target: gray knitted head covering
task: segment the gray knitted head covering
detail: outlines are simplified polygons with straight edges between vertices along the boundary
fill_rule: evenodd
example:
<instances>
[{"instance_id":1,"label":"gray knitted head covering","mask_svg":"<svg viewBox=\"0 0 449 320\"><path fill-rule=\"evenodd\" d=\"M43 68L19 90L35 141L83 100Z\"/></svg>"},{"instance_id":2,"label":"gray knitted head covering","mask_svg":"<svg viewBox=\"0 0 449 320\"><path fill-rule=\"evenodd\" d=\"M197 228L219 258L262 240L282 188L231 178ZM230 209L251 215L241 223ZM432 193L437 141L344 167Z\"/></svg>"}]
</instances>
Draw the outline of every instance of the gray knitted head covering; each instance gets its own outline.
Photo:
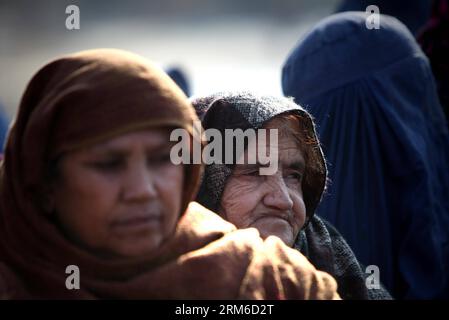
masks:
<instances>
[{"instance_id":1,"label":"gray knitted head covering","mask_svg":"<svg viewBox=\"0 0 449 320\"><path fill-rule=\"evenodd\" d=\"M307 222L312 217L325 188L327 171L325 162L312 119L308 112L288 98L268 96L259 96L246 92L237 93L219 93L204 97L196 98L191 101L200 116L204 130L211 128L217 129L223 134L225 129L240 129L245 130L250 128L259 129L270 120L279 115L294 114L300 116L305 133L305 140L308 148L307 153L306 168L302 186L307 215ZM219 209L220 201L226 182L233 170L233 166L228 164L214 164L206 165L197 201L214 212Z\"/></svg>"}]
</instances>

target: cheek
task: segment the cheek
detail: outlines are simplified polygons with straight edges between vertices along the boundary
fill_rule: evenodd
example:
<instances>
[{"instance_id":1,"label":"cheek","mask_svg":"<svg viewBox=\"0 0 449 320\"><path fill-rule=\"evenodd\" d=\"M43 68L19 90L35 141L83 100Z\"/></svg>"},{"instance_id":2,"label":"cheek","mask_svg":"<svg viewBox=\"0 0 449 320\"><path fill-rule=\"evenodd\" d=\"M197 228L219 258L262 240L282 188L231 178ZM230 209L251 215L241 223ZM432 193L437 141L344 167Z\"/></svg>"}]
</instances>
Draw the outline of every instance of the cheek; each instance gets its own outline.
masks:
<instances>
[{"instance_id":1,"label":"cheek","mask_svg":"<svg viewBox=\"0 0 449 320\"><path fill-rule=\"evenodd\" d=\"M73 236L94 247L100 244L107 236L108 220L117 203L118 195L118 182L95 174L84 172L85 173L72 174L65 177L63 185L57 189L55 200L56 212L64 228L70 232Z\"/></svg>"},{"instance_id":2,"label":"cheek","mask_svg":"<svg viewBox=\"0 0 449 320\"><path fill-rule=\"evenodd\" d=\"M164 233L171 233L175 227L181 213L181 205L183 193L184 181L184 170L183 166L170 165L155 173L156 179L156 187L158 191L158 198L159 200L165 216L164 223Z\"/></svg>"},{"instance_id":3,"label":"cheek","mask_svg":"<svg viewBox=\"0 0 449 320\"><path fill-rule=\"evenodd\" d=\"M239 228L244 228L250 225L252 221L252 213L262 199L262 195L258 187L259 183L255 180L250 182L251 179L246 180L243 178L231 177L226 184L220 203L221 206L220 213L224 218L235 225Z\"/></svg>"},{"instance_id":4,"label":"cheek","mask_svg":"<svg viewBox=\"0 0 449 320\"><path fill-rule=\"evenodd\" d=\"M292 211L293 211L295 226L294 224L295 230L295 231L299 231L303 226L305 222L306 217L306 213L305 204L303 198L302 193L298 193L297 191L293 191L289 194L291 194L291 198L293 202L293 207Z\"/></svg>"}]
</instances>

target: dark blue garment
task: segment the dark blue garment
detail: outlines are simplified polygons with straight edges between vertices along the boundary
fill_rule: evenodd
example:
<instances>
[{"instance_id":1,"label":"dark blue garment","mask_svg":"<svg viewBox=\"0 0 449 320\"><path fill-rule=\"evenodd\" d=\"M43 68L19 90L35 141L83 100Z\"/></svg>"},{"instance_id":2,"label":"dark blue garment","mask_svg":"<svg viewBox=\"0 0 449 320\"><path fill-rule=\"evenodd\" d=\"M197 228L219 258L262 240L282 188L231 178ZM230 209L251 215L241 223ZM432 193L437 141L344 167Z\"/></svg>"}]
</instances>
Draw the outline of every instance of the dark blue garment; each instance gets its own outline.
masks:
<instances>
[{"instance_id":1,"label":"dark blue garment","mask_svg":"<svg viewBox=\"0 0 449 320\"><path fill-rule=\"evenodd\" d=\"M3 153L4 148L4 144L5 142L9 124L8 116L6 114L1 104L0 105L0 153Z\"/></svg>"},{"instance_id":2,"label":"dark blue garment","mask_svg":"<svg viewBox=\"0 0 449 320\"><path fill-rule=\"evenodd\" d=\"M177 67L171 67L173 68L169 68L166 72L174 82L180 87L187 97L191 96L191 91L189 82L185 73L183 70Z\"/></svg>"},{"instance_id":3,"label":"dark blue garment","mask_svg":"<svg viewBox=\"0 0 449 320\"><path fill-rule=\"evenodd\" d=\"M416 33L425 25L431 14L432 0L343 0L337 8L337 12L352 11L365 11L367 6L372 5L376 5L379 9L380 13L393 16L400 20L403 23L410 29L412 33Z\"/></svg>"},{"instance_id":4,"label":"dark blue garment","mask_svg":"<svg viewBox=\"0 0 449 320\"><path fill-rule=\"evenodd\" d=\"M380 29L366 29L364 13L347 12L334 15L323 20L308 33L290 54L282 69L282 86L285 95L291 96L314 116L325 156L328 162L330 184L317 213L332 223L340 231L362 263L366 265L377 265L380 269L380 279L395 297L425 299L448 297L449 245L449 137L447 124L438 100L432 73L427 59L406 27L395 18L380 15Z\"/></svg>"}]
</instances>

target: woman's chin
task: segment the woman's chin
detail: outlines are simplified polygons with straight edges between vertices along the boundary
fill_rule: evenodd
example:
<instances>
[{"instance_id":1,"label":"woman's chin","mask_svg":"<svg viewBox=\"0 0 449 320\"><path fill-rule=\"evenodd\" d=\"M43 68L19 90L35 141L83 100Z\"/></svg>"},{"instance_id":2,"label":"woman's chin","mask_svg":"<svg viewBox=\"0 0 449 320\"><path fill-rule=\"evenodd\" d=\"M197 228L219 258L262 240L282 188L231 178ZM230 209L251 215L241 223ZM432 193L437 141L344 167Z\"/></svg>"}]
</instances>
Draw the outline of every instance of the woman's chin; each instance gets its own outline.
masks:
<instances>
[{"instance_id":1,"label":"woman's chin","mask_svg":"<svg viewBox=\"0 0 449 320\"><path fill-rule=\"evenodd\" d=\"M270 236L275 236L281 239L288 246L292 247L294 241L292 233L292 227L286 220L277 218L266 218L260 220L254 225L251 227L255 227L259 232L262 238L265 239Z\"/></svg>"},{"instance_id":2,"label":"woman's chin","mask_svg":"<svg viewBox=\"0 0 449 320\"><path fill-rule=\"evenodd\" d=\"M114 247L110 249L116 256L126 258L141 258L152 254L159 249L162 244L162 239L158 240L159 239L146 239L144 240L131 242L121 243Z\"/></svg>"}]
</instances>

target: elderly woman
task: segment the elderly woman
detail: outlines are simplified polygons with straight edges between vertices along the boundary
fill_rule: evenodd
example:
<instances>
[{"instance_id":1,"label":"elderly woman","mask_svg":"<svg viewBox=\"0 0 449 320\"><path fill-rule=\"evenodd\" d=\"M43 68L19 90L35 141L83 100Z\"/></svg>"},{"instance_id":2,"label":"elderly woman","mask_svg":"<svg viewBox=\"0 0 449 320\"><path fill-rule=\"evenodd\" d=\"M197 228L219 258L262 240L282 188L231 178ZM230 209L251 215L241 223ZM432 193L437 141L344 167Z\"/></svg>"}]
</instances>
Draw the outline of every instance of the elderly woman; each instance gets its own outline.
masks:
<instances>
[{"instance_id":1,"label":"elderly woman","mask_svg":"<svg viewBox=\"0 0 449 320\"><path fill-rule=\"evenodd\" d=\"M286 60L282 73L282 86L285 95L294 97L296 102L304 105L315 118L321 143L329 164L331 185L318 210L319 214L337 227L363 264L377 265L385 285L396 298L429 299L449 297L448 275L449 265L449 203L447 199L449 192L449 137L447 124L439 102L434 79L428 60L407 28L395 18L380 15L380 29L366 29L366 14L349 12L328 17L312 28L297 45Z\"/></svg>"},{"instance_id":2,"label":"elderly woman","mask_svg":"<svg viewBox=\"0 0 449 320\"><path fill-rule=\"evenodd\" d=\"M257 147L251 150L258 150L265 143L263 139L247 142L243 154L233 156L240 162L230 163L219 161L207 165L198 197L198 201L208 208L216 212L239 228L255 227L263 237L277 236L286 244L302 252L317 268L333 275L337 281L339 294L345 299L375 299L390 298L389 294L381 288L379 283L370 289L367 289L365 269L361 267L348 245L335 229L314 214L326 184L326 166L311 117L305 110L287 98L257 96L246 92L217 94L208 97L196 98L193 103L202 120L204 129L215 129L225 134L227 130L274 129L278 134L277 140L266 139L265 149L274 151L278 159L270 156L271 160L277 160L277 170L263 176L259 170L265 166L258 161L250 162L248 155L252 143L256 143Z\"/></svg>"},{"instance_id":3,"label":"elderly woman","mask_svg":"<svg viewBox=\"0 0 449 320\"><path fill-rule=\"evenodd\" d=\"M174 165L170 158L170 131L176 128L186 130L192 140L192 124L196 116L186 97L168 76L143 59L127 52L103 49L83 52L63 57L46 65L33 77L24 94L16 120L9 134L0 173L0 298L97 298L282 299L338 299L335 281L328 275L315 269L304 257L274 238L263 241L253 230L240 231L211 212L193 202L201 171L201 165Z\"/></svg>"}]
</instances>

